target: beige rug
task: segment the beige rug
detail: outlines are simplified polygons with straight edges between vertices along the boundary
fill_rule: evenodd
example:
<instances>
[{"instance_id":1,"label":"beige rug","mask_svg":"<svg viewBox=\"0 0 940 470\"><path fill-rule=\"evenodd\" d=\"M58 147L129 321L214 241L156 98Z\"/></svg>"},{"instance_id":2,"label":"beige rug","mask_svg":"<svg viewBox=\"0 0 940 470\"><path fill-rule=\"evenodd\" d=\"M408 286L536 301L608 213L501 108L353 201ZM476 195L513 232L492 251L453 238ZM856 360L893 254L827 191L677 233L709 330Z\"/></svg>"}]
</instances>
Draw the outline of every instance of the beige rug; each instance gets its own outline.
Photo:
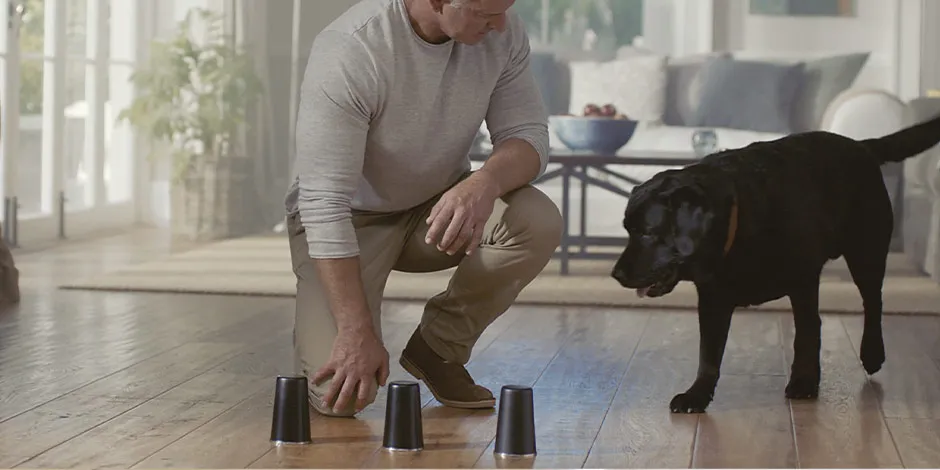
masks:
<instances>
[{"instance_id":1,"label":"beige rug","mask_svg":"<svg viewBox=\"0 0 940 470\"><path fill-rule=\"evenodd\" d=\"M282 296L289 297L295 295L295 280L292 272L286 238L282 236L259 236L223 241L118 271L67 283L59 287L70 289ZM681 283L671 295L655 299L641 299L631 290L622 289L608 274L613 261L579 261L572 261L570 276L558 276L558 262L554 261L519 295L518 304L611 307L695 309L697 296L691 283ZM887 313L940 314L940 285L914 272L902 255L891 255L884 290L884 308ZM861 299L841 259L827 267L820 291L820 309L827 313L861 313ZM452 271L423 274L391 273L386 292L386 299L423 301L444 289ZM760 306L757 310L790 311L789 300L783 299Z\"/></svg>"}]
</instances>

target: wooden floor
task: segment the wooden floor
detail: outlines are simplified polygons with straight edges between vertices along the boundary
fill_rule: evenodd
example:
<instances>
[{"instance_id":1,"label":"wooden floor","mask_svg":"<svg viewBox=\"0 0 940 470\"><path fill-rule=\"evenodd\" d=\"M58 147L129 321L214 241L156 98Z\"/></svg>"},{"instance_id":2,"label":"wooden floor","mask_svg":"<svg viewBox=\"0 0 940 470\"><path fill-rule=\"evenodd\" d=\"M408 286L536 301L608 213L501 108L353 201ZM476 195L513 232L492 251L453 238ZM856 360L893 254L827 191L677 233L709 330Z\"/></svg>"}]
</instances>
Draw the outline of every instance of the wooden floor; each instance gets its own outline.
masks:
<instances>
[{"instance_id":1,"label":"wooden floor","mask_svg":"<svg viewBox=\"0 0 940 470\"><path fill-rule=\"evenodd\" d=\"M673 395L688 386L696 373L698 340L696 317L687 313L672 312L516 307L497 321L481 339L468 368L479 381L496 391L504 384L534 385L539 454L534 460L499 462L492 457L497 415L492 411L463 411L441 407L425 392L424 424L426 450L419 454L391 455L380 450L384 415L384 394L356 420L312 418L313 446L274 448L269 442L274 376L291 372L291 299L57 291L55 281L149 259L171 249L165 239L146 233L75 244L37 253L16 253L24 278L24 300L17 310L0 313L0 467L215 467L607 467L938 467L940 456L940 317L888 317L884 320L889 358L884 370L869 383L857 357L861 328L860 317L826 317L823 326L823 383L818 402L789 403L784 397L793 323L786 314L743 314L736 316L716 400L706 415L671 415L666 406ZM392 378L409 378L397 364L398 353L421 315L419 304L386 304L384 322L392 360Z\"/></svg>"}]
</instances>

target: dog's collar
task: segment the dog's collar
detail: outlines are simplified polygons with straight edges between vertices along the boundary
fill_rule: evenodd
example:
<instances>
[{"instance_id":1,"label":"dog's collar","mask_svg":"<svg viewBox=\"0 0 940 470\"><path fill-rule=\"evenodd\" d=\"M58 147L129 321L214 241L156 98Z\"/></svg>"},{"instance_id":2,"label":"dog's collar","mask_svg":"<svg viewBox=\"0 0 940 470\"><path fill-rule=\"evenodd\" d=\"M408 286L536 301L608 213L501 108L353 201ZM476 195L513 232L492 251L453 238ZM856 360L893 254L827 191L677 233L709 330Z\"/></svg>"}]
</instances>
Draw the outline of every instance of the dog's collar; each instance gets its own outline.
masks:
<instances>
[{"instance_id":1,"label":"dog's collar","mask_svg":"<svg viewBox=\"0 0 940 470\"><path fill-rule=\"evenodd\" d=\"M731 207L729 225L726 242L724 248L724 253L726 256L734 244L738 223L738 205L736 199L733 199Z\"/></svg>"}]
</instances>

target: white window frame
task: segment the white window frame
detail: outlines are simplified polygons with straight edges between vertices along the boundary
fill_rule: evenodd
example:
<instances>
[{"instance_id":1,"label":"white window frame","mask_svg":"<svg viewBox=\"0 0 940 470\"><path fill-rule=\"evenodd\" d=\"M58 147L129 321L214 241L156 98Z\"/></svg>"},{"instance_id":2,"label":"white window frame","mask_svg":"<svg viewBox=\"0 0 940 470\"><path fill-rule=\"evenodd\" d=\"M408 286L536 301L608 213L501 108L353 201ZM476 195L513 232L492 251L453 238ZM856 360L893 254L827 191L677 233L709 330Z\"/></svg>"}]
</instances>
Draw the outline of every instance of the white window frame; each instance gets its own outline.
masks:
<instances>
[{"instance_id":1,"label":"white window frame","mask_svg":"<svg viewBox=\"0 0 940 470\"><path fill-rule=\"evenodd\" d=\"M129 227L137 221L142 165L141 146L134 131L128 125L116 126L116 115L133 97L133 86L126 80L110 80L110 91L107 80L113 65L127 72L139 61L153 30L150 20L150 0L111 0L112 17L119 18L108 31L106 0L87 0L86 55L67 55L66 0L45 0L44 53L31 55L19 53L17 34L0 34L0 55L3 59L2 75L3 133L0 151L3 172L2 187L3 199L15 197L22 182L16 179L17 166L26 156L20 154L16 137L20 128L18 78L7 81L6 77L17 77L23 59L44 60L43 84L41 210L35 214L24 214L20 208L14 224L8 221L1 205L0 213L6 235L15 230L15 245L24 248L46 244L51 241L83 237L94 233ZM85 62L85 110L85 143L83 165L87 178L85 188L85 204L73 210L62 198L65 181L66 144L65 140L66 82L66 63ZM111 187L120 187L126 197L116 202L107 200L106 173L117 173ZM9 21L8 11L0 8L0 25ZM105 98L112 104L118 99L122 101L110 109L107 117ZM111 37L111 58L105 57L108 37ZM109 159L105 165L106 151Z\"/></svg>"}]
</instances>

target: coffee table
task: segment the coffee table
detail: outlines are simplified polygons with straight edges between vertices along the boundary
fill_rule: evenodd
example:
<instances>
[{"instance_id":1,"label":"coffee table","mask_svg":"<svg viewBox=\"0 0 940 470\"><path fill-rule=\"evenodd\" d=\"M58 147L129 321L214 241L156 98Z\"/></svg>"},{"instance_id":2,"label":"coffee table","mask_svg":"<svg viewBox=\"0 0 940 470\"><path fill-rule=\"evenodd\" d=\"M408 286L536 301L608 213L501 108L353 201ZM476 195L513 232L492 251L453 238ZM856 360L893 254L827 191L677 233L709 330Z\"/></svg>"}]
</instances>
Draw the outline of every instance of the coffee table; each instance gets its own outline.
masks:
<instances>
[{"instance_id":1,"label":"coffee table","mask_svg":"<svg viewBox=\"0 0 940 470\"><path fill-rule=\"evenodd\" d=\"M554 257L558 258L560 263L560 274L564 276L569 274L569 260L574 259L616 259L620 253L588 253L588 247L625 247L628 237L594 236L587 236L587 187L593 186L629 199L631 191L588 174L588 168L627 184L631 188L644 182L611 168L619 166L654 166L676 168L696 163L701 159L691 151L687 152L652 151L622 149L615 154L604 154L553 148L550 153L549 164L559 168L548 171L535 181L535 185L549 180L560 178L562 184L561 211L563 219L567 222L570 218L571 183L573 178L580 183L580 206L579 229L577 234L571 234L567 223L565 222L560 246ZM486 161L490 154L489 150L475 149L470 152L470 160L478 162Z\"/></svg>"}]
</instances>

